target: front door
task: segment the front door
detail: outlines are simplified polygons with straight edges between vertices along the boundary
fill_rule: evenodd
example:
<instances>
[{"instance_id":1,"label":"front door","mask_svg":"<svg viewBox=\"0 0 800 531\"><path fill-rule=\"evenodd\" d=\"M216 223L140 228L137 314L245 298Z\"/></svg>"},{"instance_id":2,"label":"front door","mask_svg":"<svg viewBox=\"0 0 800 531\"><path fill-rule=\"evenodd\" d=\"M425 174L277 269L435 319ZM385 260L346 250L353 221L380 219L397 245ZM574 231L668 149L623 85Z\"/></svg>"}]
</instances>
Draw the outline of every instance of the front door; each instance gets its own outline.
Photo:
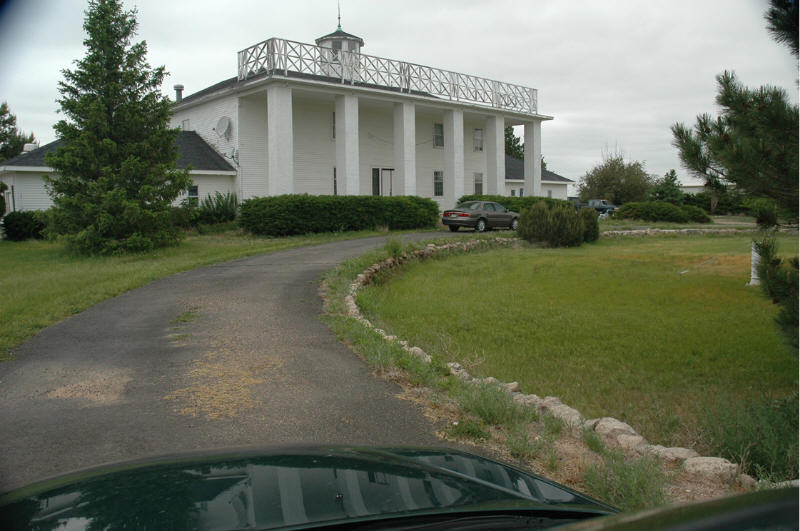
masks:
<instances>
[{"instance_id":1,"label":"front door","mask_svg":"<svg viewBox=\"0 0 800 531\"><path fill-rule=\"evenodd\" d=\"M372 195L379 196L389 196L393 195L393 168L372 168Z\"/></svg>"}]
</instances>

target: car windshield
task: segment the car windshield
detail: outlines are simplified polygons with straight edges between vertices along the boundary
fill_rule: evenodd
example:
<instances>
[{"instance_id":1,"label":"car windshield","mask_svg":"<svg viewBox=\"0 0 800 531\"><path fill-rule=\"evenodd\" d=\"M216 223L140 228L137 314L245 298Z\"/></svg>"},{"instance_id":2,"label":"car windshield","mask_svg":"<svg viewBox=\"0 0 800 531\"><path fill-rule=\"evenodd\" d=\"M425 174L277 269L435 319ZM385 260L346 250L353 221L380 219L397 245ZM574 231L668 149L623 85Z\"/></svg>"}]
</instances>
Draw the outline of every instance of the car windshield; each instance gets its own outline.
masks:
<instances>
[{"instance_id":1,"label":"car windshield","mask_svg":"<svg viewBox=\"0 0 800 531\"><path fill-rule=\"evenodd\" d=\"M458 205L457 206L458 209L467 210L476 210L480 209L481 203L482 202L475 201L471 201L473 202L468 202L462 203Z\"/></svg>"}]
</instances>

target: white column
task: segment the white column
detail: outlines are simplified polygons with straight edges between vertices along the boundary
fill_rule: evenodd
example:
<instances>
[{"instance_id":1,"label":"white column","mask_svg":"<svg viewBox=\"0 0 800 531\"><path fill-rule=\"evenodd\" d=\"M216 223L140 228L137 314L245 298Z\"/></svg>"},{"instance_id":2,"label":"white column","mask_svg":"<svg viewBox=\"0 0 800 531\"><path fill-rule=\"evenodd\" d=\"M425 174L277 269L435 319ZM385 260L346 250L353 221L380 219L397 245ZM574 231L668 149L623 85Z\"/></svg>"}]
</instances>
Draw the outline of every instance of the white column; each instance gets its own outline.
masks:
<instances>
[{"instance_id":1,"label":"white column","mask_svg":"<svg viewBox=\"0 0 800 531\"><path fill-rule=\"evenodd\" d=\"M416 163L415 106L412 102L394 103L394 156L395 174L398 178L398 183L402 183L403 195L416 195Z\"/></svg>"},{"instance_id":2,"label":"white column","mask_svg":"<svg viewBox=\"0 0 800 531\"><path fill-rule=\"evenodd\" d=\"M491 116L486 119L485 126L484 151L486 159L487 187L486 193L493 195L501 195L505 194L505 153L504 140L505 142L504 130L505 122L503 116Z\"/></svg>"},{"instance_id":3,"label":"white column","mask_svg":"<svg viewBox=\"0 0 800 531\"><path fill-rule=\"evenodd\" d=\"M526 196L542 196L541 185L541 121L537 121L524 123L524 176L525 183L524 187Z\"/></svg>"},{"instance_id":4,"label":"white column","mask_svg":"<svg viewBox=\"0 0 800 531\"><path fill-rule=\"evenodd\" d=\"M444 192L445 209L455 205L456 200L464 194L464 172L463 111L456 109L445 111L444 117Z\"/></svg>"},{"instance_id":5,"label":"white column","mask_svg":"<svg viewBox=\"0 0 800 531\"><path fill-rule=\"evenodd\" d=\"M342 185L342 195L356 195L360 194L359 162L358 99L356 95L347 94L336 97L335 104L336 152L336 159L337 179Z\"/></svg>"},{"instance_id":6,"label":"white column","mask_svg":"<svg viewBox=\"0 0 800 531\"><path fill-rule=\"evenodd\" d=\"M279 83L271 83L267 89L267 170L268 192L271 196L294 193L293 180L293 133L292 94L291 89Z\"/></svg>"}]
</instances>

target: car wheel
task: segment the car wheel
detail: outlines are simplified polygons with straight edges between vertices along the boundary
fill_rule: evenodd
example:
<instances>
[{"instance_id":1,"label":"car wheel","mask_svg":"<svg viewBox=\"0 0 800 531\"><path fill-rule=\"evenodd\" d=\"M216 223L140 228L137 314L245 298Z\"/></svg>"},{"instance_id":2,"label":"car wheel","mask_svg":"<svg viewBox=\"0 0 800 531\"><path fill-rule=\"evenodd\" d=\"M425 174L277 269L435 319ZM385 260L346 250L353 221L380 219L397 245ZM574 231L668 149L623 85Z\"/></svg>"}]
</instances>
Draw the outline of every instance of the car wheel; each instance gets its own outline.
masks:
<instances>
[{"instance_id":1,"label":"car wheel","mask_svg":"<svg viewBox=\"0 0 800 531\"><path fill-rule=\"evenodd\" d=\"M512 219L510 227L511 230L516 231L518 227L518 220L519 219L516 218Z\"/></svg>"},{"instance_id":2,"label":"car wheel","mask_svg":"<svg viewBox=\"0 0 800 531\"><path fill-rule=\"evenodd\" d=\"M486 231L487 226L486 225L486 221L483 219L479 219L476 224L476 226L475 230L478 232L482 232Z\"/></svg>"},{"instance_id":3,"label":"car wheel","mask_svg":"<svg viewBox=\"0 0 800 531\"><path fill-rule=\"evenodd\" d=\"M450 224L449 228L451 232L457 232L459 230L459 226L451 225Z\"/></svg>"}]
</instances>

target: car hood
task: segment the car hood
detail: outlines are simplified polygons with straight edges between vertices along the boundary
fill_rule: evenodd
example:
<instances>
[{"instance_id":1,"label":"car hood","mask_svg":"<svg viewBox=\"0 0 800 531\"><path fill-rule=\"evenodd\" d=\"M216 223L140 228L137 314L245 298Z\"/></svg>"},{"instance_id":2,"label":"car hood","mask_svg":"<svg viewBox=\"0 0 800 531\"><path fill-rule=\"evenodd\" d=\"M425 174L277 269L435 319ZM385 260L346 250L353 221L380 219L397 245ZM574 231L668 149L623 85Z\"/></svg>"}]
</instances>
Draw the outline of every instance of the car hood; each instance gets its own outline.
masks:
<instances>
[{"instance_id":1,"label":"car hood","mask_svg":"<svg viewBox=\"0 0 800 531\"><path fill-rule=\"evenodd\" d=\"M62 525L68 528L201 528L206 529L297 528L436 514L488 514L506 511L580 519L617 512L613 508L537 476L473 454L447 449L326 447L285 450L244 450L165 457L102 467L48 480L0 496L0 526L4 529L54 528Z\"/></svg>"}]
</instances>

